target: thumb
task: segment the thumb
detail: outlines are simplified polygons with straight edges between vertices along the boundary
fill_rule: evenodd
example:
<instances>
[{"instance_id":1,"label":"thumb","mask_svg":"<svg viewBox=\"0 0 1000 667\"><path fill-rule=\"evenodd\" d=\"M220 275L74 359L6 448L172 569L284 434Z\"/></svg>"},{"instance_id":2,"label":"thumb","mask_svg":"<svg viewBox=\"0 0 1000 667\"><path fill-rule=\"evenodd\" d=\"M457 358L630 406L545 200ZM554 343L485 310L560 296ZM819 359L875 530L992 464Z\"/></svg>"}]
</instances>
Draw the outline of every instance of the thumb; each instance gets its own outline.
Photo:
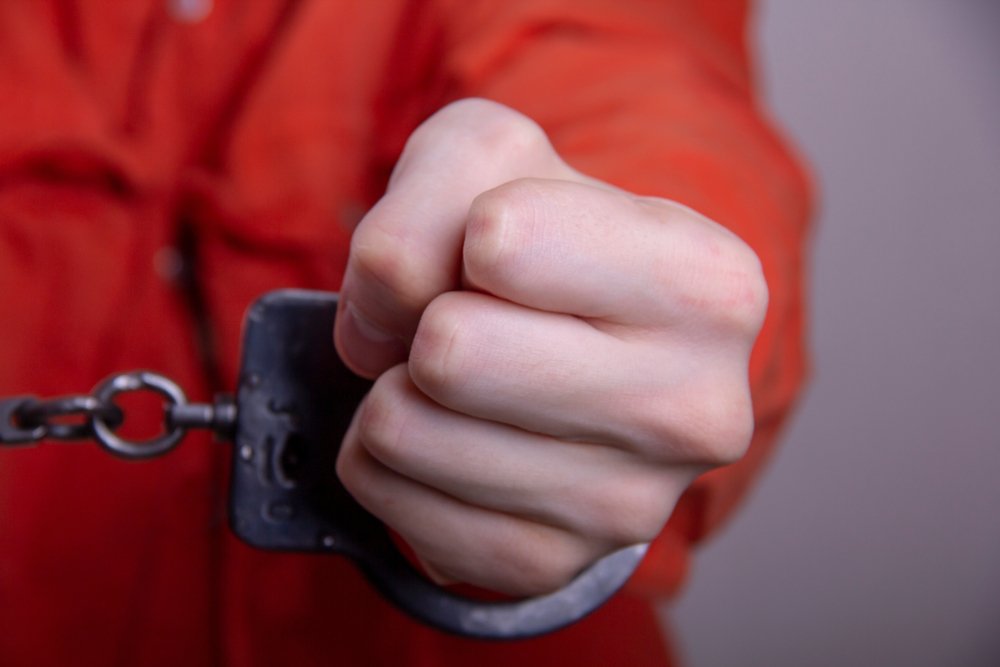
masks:
<instances>
[{"instance_id":1,"label":"thumb","mask_svg":"<svg viewBox=\"0 0 1000 667\"><path fill-rule=\"evenodd\" d=\"M524 115L494 102L473 99L453 103L432 116L412 134L391 178L387 192L359 224L354 233L334 331L336 349L347 366L360 375L371 379L406 359L422 313L434 297L461 287L462 248L468 211L477 194L521 177L574 178L577 174L560 160L540 127Z\"/></svg>"}]
</instances>

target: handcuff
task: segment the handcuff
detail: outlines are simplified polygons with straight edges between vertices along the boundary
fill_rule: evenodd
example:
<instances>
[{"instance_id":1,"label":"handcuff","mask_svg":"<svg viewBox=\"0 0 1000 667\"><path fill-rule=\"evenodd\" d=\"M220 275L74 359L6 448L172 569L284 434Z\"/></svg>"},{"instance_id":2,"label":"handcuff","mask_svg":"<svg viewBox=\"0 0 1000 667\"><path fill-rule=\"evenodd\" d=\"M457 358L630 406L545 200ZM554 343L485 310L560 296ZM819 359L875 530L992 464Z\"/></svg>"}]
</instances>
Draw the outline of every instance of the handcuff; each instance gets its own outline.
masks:
<instances>
[{"instance_id":1,"label":"handcuff","mask_svg":"<svg viewBox=\"0 0 1000 667\"><path fill-rule=\"evenodd\" d=\"M176 446L190 429L207 428L234 445L228 504L230 529L247 544L266 550L336 554L350 558L380 594L419 621L452 634L481 639L521 639L548 633L576 622L606 602L627 580L646 553L645 543L626 547L601 558L562 588L550 594L515 600L486 600L460 595L429 580L400 553L385 526L352 498L334 473L339 444L361 399L372 384L347 370L331 343L338 295L308 290L281 290L264 294L247 311L243 331L242 361L236 393L216 396L214 403L189 403L180 387L167 377L144 370L113 375L87 395L41 400L29 395L0 399L0 446L29 444L48 439L74 440L93 439L110 453L133 460L165 455ZM165 432L154 438L137 443L115 433L124 417L114 397L130 391L152 391L163 395Z\"/></svg>"}]
</instances>

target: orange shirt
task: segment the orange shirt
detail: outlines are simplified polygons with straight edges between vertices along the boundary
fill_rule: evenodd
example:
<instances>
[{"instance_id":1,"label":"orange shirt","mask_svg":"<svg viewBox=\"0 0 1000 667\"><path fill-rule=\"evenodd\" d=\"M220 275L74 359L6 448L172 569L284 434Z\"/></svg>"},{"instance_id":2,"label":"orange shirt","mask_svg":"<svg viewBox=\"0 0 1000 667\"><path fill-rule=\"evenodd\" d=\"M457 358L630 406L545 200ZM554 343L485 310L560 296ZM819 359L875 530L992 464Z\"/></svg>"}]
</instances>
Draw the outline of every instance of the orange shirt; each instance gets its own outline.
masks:
<instances>
[{"instance_id":1,"label":"orange shirt","mask_svg":"<svg viewBox=\"0 0 1000 667\"><path fill-rule=\"evenodd\" d=\"M142 367L166 373L201 401L235 380L241 316L250 300L274 287L338 288L352 228L380 192L407 135L446 101L474 95L496 99L539 120L562 155L579 170L639 193L674 198L731 227L760 254L772 293L768 317L752 358L751 371L758 431L745 460L705 476L686 494L628 591L576 626L548 637L516 644L484 644L448 637L414 624L378 598L343 559L258 552L237 542L225 528L225 479L229 448L194 437L168 457L136 464L113 459L91 445L47 445L30 451L0 451L0 665L512 664L658 665L669 659L648 596L670 595L682 581L689 549L728 514L765 458L805 373L801 282L808 189L802 173L764 119L755 99L744 39L747 4L738 0L257 0L89 0L18 0L0 3L0 367L0 395L83 393L111 372ZM198 285L195 307L183 285Z\"/></svg>"}]
</instances>

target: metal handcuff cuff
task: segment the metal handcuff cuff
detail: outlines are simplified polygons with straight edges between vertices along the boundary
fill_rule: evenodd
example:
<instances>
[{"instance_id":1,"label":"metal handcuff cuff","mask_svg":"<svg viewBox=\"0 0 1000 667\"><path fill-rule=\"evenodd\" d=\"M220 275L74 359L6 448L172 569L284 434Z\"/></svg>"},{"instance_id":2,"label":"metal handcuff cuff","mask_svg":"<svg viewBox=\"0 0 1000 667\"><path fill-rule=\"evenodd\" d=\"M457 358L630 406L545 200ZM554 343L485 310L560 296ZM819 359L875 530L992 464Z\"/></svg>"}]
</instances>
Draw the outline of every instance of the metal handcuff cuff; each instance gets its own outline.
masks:
<instances>
[{"instance_id":1,"label":"metal handcuff cuff","mask_svg":"<svg viewBox=\"0 0 1000 667\"><path fill-rule=\"evenodd\" d=\"M333 473L340 441L370 383L352 374L341 362L330 342L338 297L333 293L299 290L282 290L265 294L248 311L244 325L242 362L236 395L220 395L213 404L189 404L182 389L163 375L142 371L117 374L97 386L92 394L43 401L27 395L0 400L0 446L34 443L46 439L76 440L93 438L108 451L123 458L140 459L164 455L178 444L189 429L207 428L234 444L229 499L230 528L245 542L262 549L339 554L351 558L380 594L420 621L456 635L487 639L518 639L551 632L576 621L600 606L624 584L645 553L646 545L633 545L602 558L555 593L519 600L488 601L461 596L428 580L399 552L383 524L354 501ZM113 400L119 393L151 390L165 397L165 432L155 439L133 443L115 434L124 416Z\"/></svg>"}]
</instances>

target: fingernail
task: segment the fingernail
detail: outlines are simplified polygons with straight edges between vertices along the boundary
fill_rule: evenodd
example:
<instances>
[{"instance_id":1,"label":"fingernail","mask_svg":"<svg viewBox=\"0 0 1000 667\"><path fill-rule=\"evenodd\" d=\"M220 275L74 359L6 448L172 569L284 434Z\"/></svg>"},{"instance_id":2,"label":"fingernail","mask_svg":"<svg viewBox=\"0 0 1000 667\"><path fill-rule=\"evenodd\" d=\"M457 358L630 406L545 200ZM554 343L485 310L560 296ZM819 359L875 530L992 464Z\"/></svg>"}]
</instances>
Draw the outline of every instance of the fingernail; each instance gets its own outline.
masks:
<instances>
[{"instance_id":1,"label":"fingernail","mask_svg":"<svg viewBox=\"0 0 1000 667\"><path fill-rule=\"evenodd\" d=\"M368 378L374 378L389 368L406 359L407 348L403 341L372 322L358 311L351 302L346 302L344 310L344 321L339 329L337 339L338 349L345 363L356 373Z\"/></svg>"}]
</instances>

